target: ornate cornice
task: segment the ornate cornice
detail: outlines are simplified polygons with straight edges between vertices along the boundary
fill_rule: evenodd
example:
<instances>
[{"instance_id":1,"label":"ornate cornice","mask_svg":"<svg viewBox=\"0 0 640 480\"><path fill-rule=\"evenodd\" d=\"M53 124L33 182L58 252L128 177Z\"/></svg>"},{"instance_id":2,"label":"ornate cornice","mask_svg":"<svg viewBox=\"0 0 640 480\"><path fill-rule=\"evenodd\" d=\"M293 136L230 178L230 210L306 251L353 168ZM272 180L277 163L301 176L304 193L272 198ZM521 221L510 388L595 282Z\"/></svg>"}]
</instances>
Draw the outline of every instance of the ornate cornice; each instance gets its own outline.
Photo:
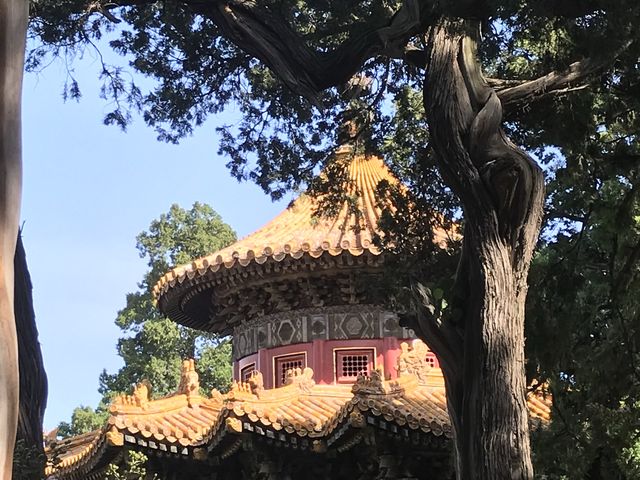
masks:
<instances>
[{"instance_id":1,"label":"ornate cornice","mask_svg":"<svg viewBox=\"0 0 640 480\"><path fill-rule=\"evenodd\" d=\"M178 323L202 330L218 332L224 335L231 334L233 327L242 322L261 316L305 308L349 304L383 303L384 297L382 289L376 287L381 278L383 256L365 252L356 257L347 252L336 256L322 255L317 258L305 255L297 259L285 258L280 261L268 260L261 264L254 263L244 267L235 267L190 278L186 277L182 284L176 286L158 301L160 310Z\"/></svg>"},{"instance_id":2,"label":"ornate cornice","mask_svg":"<svg viewBox=\"0 0 640 480\"><path fill-rule=\"evenodd\" d=\"M233 332L233 359L239 359L256 352L260 349L277 347L285 345L310 342L316 340L372 339L388 337L405 338L413 338L413 331L400 326L396 315L376 305L342 305L336 306L305 308L293 311L261 316L237 325Z\"/></svg>"}]
</instances>

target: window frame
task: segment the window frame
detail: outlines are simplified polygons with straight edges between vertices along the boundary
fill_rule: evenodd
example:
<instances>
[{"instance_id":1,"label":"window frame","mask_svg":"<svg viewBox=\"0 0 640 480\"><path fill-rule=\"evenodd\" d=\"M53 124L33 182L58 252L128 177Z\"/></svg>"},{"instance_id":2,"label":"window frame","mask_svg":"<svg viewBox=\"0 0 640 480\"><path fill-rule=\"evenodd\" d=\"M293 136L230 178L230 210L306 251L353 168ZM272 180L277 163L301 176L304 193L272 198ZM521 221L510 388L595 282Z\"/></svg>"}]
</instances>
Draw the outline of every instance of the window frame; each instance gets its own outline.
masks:
<instances>
[{"instance_id":1,"label":"window frame","mask_svg":"<svg viewBox=\"0 0 640 480\"><path fill-rule=\"evenodd\" d=\"M256 364L256 362L251 362L241 368L239 373L240 381L245 383L248 382L250 377L253 372L257 371Z\"/></svg>"},{"instance_id":2,"label":"window frame","mask_svg":"<svg viewBox=\"0 0 640 480\"><path fill-rule=\"evenodd\" d=\"M439 361L436 355L431 351L429 351L426 356L425 359L425 363L431 368L440 368Z\"/></svg>"},{"instance_id":3,"label":"window frame","mask_svg":"<svg viewBox=\"0 0 640 480\"><path fill-rule=\"evenodd\" d=\"M284 386L284 380L281 376L287 372L280 372L280 364L289 361L294 361L300 359L302 360L302 370L308 366L307 353L306 351L298 351L300 352L295 352L278 355L273 356L272 361L273 371L273 384L274 388L278 388Z\"/></svg>"},{"instance_id":4,"label":"window frame","mask_svg":"<svg viewBox=\"0 0 640 480\"><path fill-rule=\"evenodd\" d=\"M338 374L341 368L341 361L343 357L355 355L365 355L369 357L368 366L370 369L368 373L369 375L376 369L377 361L377 351L376 347L342 347L333 349L334 377L334 382L337 384L352 384L356 382L358 376L343 376Z\"/></svg>"}]
</instances>

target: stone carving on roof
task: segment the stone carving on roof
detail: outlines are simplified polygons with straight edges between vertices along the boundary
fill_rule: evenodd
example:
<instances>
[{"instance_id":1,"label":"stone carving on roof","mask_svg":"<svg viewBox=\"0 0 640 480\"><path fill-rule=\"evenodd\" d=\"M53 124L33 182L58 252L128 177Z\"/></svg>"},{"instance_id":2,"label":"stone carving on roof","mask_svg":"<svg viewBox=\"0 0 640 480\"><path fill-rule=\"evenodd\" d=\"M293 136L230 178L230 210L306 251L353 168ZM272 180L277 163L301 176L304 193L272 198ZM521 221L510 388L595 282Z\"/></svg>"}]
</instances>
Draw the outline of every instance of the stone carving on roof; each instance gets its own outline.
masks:
<instances>
[{"instance_id":1,"label":"stone carving on roof","mask_svg":"<svg viewBox=\"0 0 640 480\"><path fill-rule=\"evenodd\" d=\"M118 406L135 406L143 409L146 409L150 401L151 385L148 380L144 379L139 383L134 386L133 393L130 395L121 395L115 398L110 408L111 411L116 411Z\"/></svg>"},{"instance_id":2,"label":"stone carving on roof","mask_svg":"<svg viewBox=\"0 0 640 480\"><path fill-rule=\"evenodd\" d=\"M178 389L178 394L186 394L187 396L198 395L199 393L199 376L195 369L195 364L194 359L183 360L181 371L180 383Z\"/></svg>"},{"instance_id":3,"label":"stone carving on roof","mask_svg":"<svg viewBox=\"0 0 640 480\"><path fill-rule=\"evenodd\" d=\"M262 393L264 390L264 382L262 373L258 371L254 371L246 382L239 381L234 381L230 390L226 397L229 401L238 400L251 400L255 397L260 398Z\"/></svg>"},{"instance_id":4,"label":"stone carving on roof","mask_svg":"<svg viewBox=\"0 0 640 480\"><path fill-rule=\"evenodd\" d=\"M43 440L44 446L45 448L49 447L53 444L55 444L58 440L58 436L59 428L54 428L54 429L50 431L47 433L43 434Z\"/></svg>"},{"instance_id":5,"label":"stone carving on roof","mask_svg":"<svg viewBox=\"0 0 640 480\"><path fill-rule=\"evenodd\" d=\"M315 382L313 379L313 371L310 367L306 367L303 369L299 368L291 369L287 370L285 374L285 385L296 385L301 391L308 394L315 384Z\"/></svg>"},{"instance_id":6,"label":"stone carving on roof","mask_svg":"<svg viewBox=\"0 0 640 480\"><path fill-rule=\"evenodd\" d=\"M412 390L417 384L414 377L408 377L403 379L389 380L385 380L383 372L381 368L377 368L368 375L364 373L359 374L351 390L354 395L362 397L367 396L390 395L395 397L403 395L407 389Z\"/></svg>"},{"instance_id":7,"label":"stone carving on roof","mask_svg":"<svg viewBox=\"0 0 640 480\"><path fill-rule=\"evenodd\" d=\"M364 373L359 374L352 388L352 392L357 395L379 394L383 395L389 393L389 391L384 380L382 370L378 368L379 369L374 370L368 375Z\"/></svg>"},{"instance_id":8,"label":"stone carving on roof","mask_svg":"<svg viewBox=\"0 0 640 480\"><path fill-rule=\"evenodd\" d=\"M385 393L383 377L380 369L376 369L369 374L360 373L352 389L353 393L358 394L383 394Z\"/></svg>"},{"instance_id":9,"label":"stone carving on roof","mask_svg":"<svg viewBox=\"0 0 640 480\"><path fill-rule=\"evenodd\" d=\"M218 390L215 388L213 388L210 393L210 398L216 402L216 403L221 404L224 402L225 398L223 394Z\"/></svg>"},{"instance_id":10,"label":"stone carving on roof","mask_svg":"<svg viewBox=\"0 0 640 480\"><path fill-rule=\"evenodd\" d=\"M113 446L124 446L124 435L119 431L115 425L106 433L106 439L109 444Z\"/></svg>"},{"instance_id":11,"label":"stone carving on roof","mask_svg":"<svg viewBox=\"0 0 640 480\"><path fill-rule=\"evenodd\" d=\"M401 352L398 358L397 368L399 376L413 375L418 378L419 382L425 384L430 372L434 368L427 361L427 355L431 352L426 344L420 340L414 340L412 347L406 342L401 342Z\"/></svg>"},{"instance_id":12,"label":"stone carving on roof","mask_svg":"<svg viewBox=\"0 0 640 480\"><path fill-rule=\"evenodd\" d=\"M251 375L248 381L251 389L251 393L259 397L260 397L260 393L264 390L264 382L262 373L260 371L254 370Z\"/></svg>"}]
</instances>

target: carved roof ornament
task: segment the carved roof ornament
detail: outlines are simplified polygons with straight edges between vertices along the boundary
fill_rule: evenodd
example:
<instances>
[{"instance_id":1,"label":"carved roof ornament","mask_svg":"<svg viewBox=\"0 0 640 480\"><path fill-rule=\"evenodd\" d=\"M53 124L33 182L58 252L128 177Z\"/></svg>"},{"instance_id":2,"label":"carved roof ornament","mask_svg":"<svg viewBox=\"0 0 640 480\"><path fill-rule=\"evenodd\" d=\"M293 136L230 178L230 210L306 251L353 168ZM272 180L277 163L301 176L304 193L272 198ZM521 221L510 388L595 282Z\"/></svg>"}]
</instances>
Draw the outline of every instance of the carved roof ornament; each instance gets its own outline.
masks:
<instances>
[{"instance_id":1,"label":"carved roof ornament","mask_svg":"<svg viewBox=\"0 0 640 480\"><path fill-rule=\"evenodd\" d=\"M226 397L229 400L250 400L255 397L260 398L262 393L264 390L264 383L262 373L258 371L253 371L247 382L242 382L234 381L230 390Z\"/></svg>"},{"instance_id":2,"label":"carved roof ornament","mask_svg":"<svg viewBox=\"0 0 640 480\"><path fill-rule=\"evenodd\" d=\"M223 394L218 390L215 388L213 388L210 393L210 398L220 405L224 403L225 398Z\"/></svg>"},{"instance_id":3,"label":"carved roof ornament","mask_svg":"<svg viewBox=\"0 0 640 480\"><path fill-rule=\"evenodd\" d=\"M180 383L178 389L178 394L185 394L189 397L199 395L199 390L200 386L199 381L199 376L195 369L195 363L194 359L183 360L182 366Z\"/></svg>"},{"instance_id":4,"label":"carved roof ornament","mask_svg":"<svg viewBox=\"0 0 640 480\"><path fill-rule=\"evenodd\" d=\"M304 369L298 368L286 370L284 385L296 385L301 391L305 393L309 393L315 384L313 377L314 372L311 368L305 367Z\"/></svg>"},{"instance_id":5,"label":"carved roof ornament","mask_svg":"<svg viewBox=\"0 0 640 480\"><path fill-rule=\"evenodd\" d=\"M50 447L56 443L57 443L58 437L59 428L54 428L54 429L48 432L43 434L43 443L45 447L45 448Z\"/></svg>"},{"instance_id":6,"label":"carved roof ornament","mask_svg":"<svg viewBox=\"0 0 640 480\"><path fill-rule=\"evenodd\" d=\"M357 379L352 388L352 392L357 395L368 394L385 394L388 392L386 391L382 373L380 369L376 369L368 375L362 373L358 375Z\"/></svg>"},{"instance_id":7,"label":"carved roof ornament","mask_svg":"<svg viewBox=\"0 0 640 480\"><path fill-rule=\"evenodd\" d=\"M150 400L151 389L151 385L148 380L144 379L134 387L133 396L136 405L144 409L148 404Z\"/></svg>"},{"instance_id":8,"label":"carved roof ornament","mask_svg":"<svg viewBox=\"0 0 640 480\"><path fill-rule=\"evenodd\" d=\"M114 446L124 446L124 435L119 431L115 425L106 433L106 439L109 445Z\"/></svg>"},{"instance_id":9,"label":"carved roof ornament","mask_svg":"<svg viewBox=\"0 0 640 480\"><path fill-rule=\"evenodd\" d=\"M259 397L260 397L260 393L264 390L264 383L263 376L261 372L257 370L253 372L248 380L249 386L250 384L251 393Z\"/></svg>"},{"instance_id":10,"label":"carved roof ornament","mask_svg":"<svg viewBox=\"0 0 640 480\"><path fill-rule=\"evenodd\" d=\"M311 450L315 453L326 453L327 451L327 446L325 442L321 440L315 439L317 440L313 440Z\"/></svg>"},{"instance_id":11,"label":"carved roof ornament","mask_svg":"<svg viewBox=\"0 0 640 480\"><path fill-rule=\"evenodd\" d=\"M144 410L147 408L150 401L150 396L152 388L150 382L144 378L141 382L135 385L133 390L132 395L120 395L115 398L110 408L111 413L117 411L119 406L133 406L138 407Z\"/></svg>"},{"instance_id":12,"label":"carved roof ornament","mask_svg":"<svg viewBox=\"0 0 640 480\"><path fill-rule=\"evenodd\" d=\"M233 417L228 417L225 421L225 425L228 432L233 433L240 433L243 431L243 427L242 422L240 419Z\"/></svg>"},{"instance_id":13,"label":"carved roof ornament","mask_svg":"<svg viewBox=\"0 0 640 480\"><path fill-rule=\"evenodd\" d=\"M348 420L350 425L355 428L364 428L366 425L366 420L363 414L358 410L352 410L349 415L349 419Z\"/></svg>"},{"instance_id":14,"label":"carved roof ornament","mask_svg":"<svg viewBox=\"0 0 640 480\"><path fill-rule=\"evenodd\" d=\"M374 396L383 395L402 396L407 388L413 389L411 379L416 385L415 378L409 378L402 381L396 380L385 380L382 368L377 368L368 375L363 373L359 374L351 390L353 394L361 398L369 395Z\"/></svg>"},{"instance_id":15,"label":"carved roof ornament","mask_svg":"<svg viewBox=\"0 0 640 480\"><path fill-rule=\"evenodd\" d=\"M401 352L398 358L397 367L399 377L400 376L414 375L421 384L426 384L429 374L433 367L427 360L427 355L431 352L426 344L420 340L414 340L412 347L406 342L401 342Z\"/></svg>"}]
</instances>

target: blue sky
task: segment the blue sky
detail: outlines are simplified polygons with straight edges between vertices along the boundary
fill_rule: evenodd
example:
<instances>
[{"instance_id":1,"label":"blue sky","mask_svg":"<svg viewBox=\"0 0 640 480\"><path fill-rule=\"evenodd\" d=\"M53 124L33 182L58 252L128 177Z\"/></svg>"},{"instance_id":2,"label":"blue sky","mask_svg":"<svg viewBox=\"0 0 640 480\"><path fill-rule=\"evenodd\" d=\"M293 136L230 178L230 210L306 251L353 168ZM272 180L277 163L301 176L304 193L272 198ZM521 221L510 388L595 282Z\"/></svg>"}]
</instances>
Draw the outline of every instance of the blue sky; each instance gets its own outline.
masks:
<instances>
[{"instance_id":1,"label":"blue sky","mask_svg":"<svg viewBox=\"0 0 640 480\"><path fill-rule=\"evenodd\" d=\"M208 203L242 236L249 234L280 212L293 197L274 203L253 184L235 182L224 166L226 160L217 155L216 125L229 122L233 115L212 119L179 145L158 143L153 132L139 118L125 133L101 123L108 106L98 96L97 78L98 64L89 54L74 66L83 94L81 102L63 101L61 94L66 75L61 63L54 63L39 74L26 74L23 95L24 186L22 212L25 246L34 288L34 299L41 344L49 382L48 406L45 419L45 430L53 429L61 420L68 420L77 405L97 405L98 377L103 368L113 372L122 365L114 347L120 332L113 323L118 310L124 306L126 292L133 292L147 267L135 250L135 237L174 202L187 208L197 201Z\"/></svg>"}]
</instances>

